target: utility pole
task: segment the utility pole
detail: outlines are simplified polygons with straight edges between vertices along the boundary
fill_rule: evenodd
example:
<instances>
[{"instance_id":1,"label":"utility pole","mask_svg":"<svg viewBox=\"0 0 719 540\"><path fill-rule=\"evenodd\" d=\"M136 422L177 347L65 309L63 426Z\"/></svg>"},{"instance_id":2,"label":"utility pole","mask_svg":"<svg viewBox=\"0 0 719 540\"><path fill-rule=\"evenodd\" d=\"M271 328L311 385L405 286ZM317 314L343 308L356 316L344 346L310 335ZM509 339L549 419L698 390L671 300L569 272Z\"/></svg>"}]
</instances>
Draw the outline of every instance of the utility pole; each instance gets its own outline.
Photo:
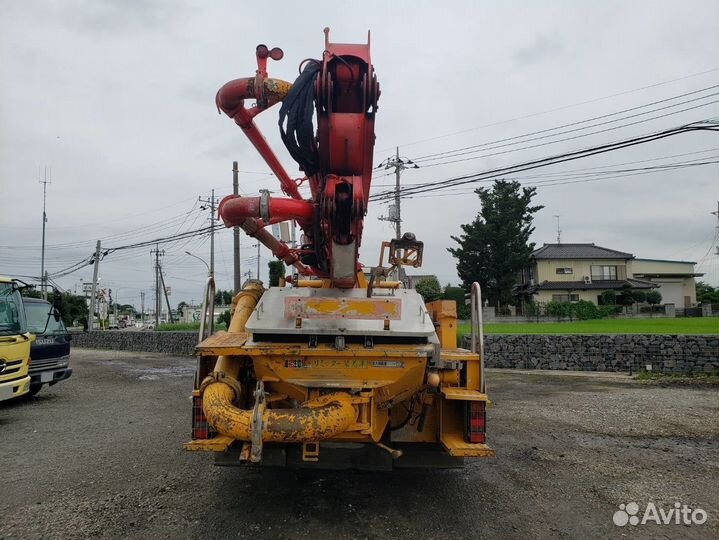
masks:
<instances>
[{"instance_id":1,"label":"utility pole","mask_svg":"<svg viewBox=\"0 0 719 540\"><path fill-rule=\"evenodd\" d=\"M162 269L160 266L159 274L162 287L168 310L168 323L174 323L173 319L166 286L165 285L163 273Z\"/></svg>"},{"instance_id":2,"label":"utility pole","mask_svg":"<svg viewBox=\"0 0 719 540\"><path fill-rule=\"evenodd\" d=\"M257 279L260 280L260 243L258 240L257 247Z\"/></svg>"},{"instance_id":3,"label":"utility pole","mask_svg":"<svg viewBox=\"0 0 719 540\"><path fill-rule=\"evenodd\" d=\"M144 323L145 299L145 291L140 291L141 305L141 322L144 327Z\"/></svg>"},{"instance_id":4,"label":"utility pole","mask_svg":"<svg viewBox=\"0 0 719 540\"><path fill-rule=\"evenodd\" d=\"M101 242L99 239L96 245L96 250L93 263L94 264L93 275L93 279L91 293L89 313L89 329L93 331L95 324L95 315L97 287L98 282L99 266L101 251Z\"/></svg>"},{"instance_id":5,"label":"utility pole","mask_svg":"<svg viewBox=\"0 0 719 540\"><path fill-rule=\"evenodd\" d=\"M211 214L210 215L211 230L210 235L210 273L214 278L214 241L215 219L215 209L216 201L214 189L211 191L211 195L210 199L198 197L198 201L206 204L210 206L202 206L201 209L209 209Z\"/></svg>"},{"instance_id":6,"label":"utility pole","mask_svg":"<svg viewBox=\"0 0 719 540\"><path fill-rule=\"evenodd\" d=\"M234 276L234 293L239 294L241 287L241 274L240 251L240 229L238 225L233 228L233 248ZM233 194L237 197L239 194L238 161L233 161Z\"/></svg>"},{"instance_id":7,"label":"utility pole","mask_svg":"<svg viewBox=\"0 0 719 540\"><path fill-rule=\"evenodd\" d=\"M43 208L42 237L41 260L41 294L43 299L47 301L47 273L45 270L45 249L46 227L47 220L46 209L46 194L47 184L50 183L47 178L47 167L44 168L44 178L38 182L43 183Z\"/></svg>"},{"instance_id":8,"label":"utility pole","mask_svg":"<svg viewBox=\"0 0 719 540\"><path fill-rule=\"evenodd\" d=\"M716 225L717 233L716 235L718 239L719 237L719 201L717 201L717 210L714 212L710 212L717 217L717 227ZM719 255L719 241L716 247L716 255Z\"/></svg>"},{"instance_id":9,"label":"utility pole","mask_svg":"<svg viewBox=\"0 0 719 540\"><path fill-rule=\"evenodd\" d=\"M400 193L400 186L401 168L399 164L400 162L399 149L400 148L396 147L395 166L395 196L396 218L396 239L399 240L401 239L401 216Z\"/></svg>"},{"instance_id":10,"label":"utility pole","mask_svg":"<svg viewBox=\"0 0 719 540\"><path fill-rule=\"evenodd\" d=\"M152 249L150 253L155 255L155 325L156 329L160 322L161 301L160 290L160 264L159 260L161 256L164 256L164 250L159 250L159 245L156 244L156 247L153 251Z\"/></svg>"},{"instance_id":11,"label":"utility pole","mask_svg":"<svg viewBox=\"0 0 719 540\"><path fill-rule=\"evenodd\" d=\"M561 232L562 232L560 228L560 215L553 215L553 217L555 217L557 221L557 244L561 244Z\"/></svg>"},{"instance_id":12,"label":"utility pole","mask_svg":"<svg viewBox=\"0 0 719 540\"><path fill-rule=\"evenodd\" d=\"M394 205L390 206L388 211L388 215L379 218L379 220L393 223L395 228L395 239L400 240L402 236L401 227L401 210L400 193L401 171L410 168L420 168L412 160L400 157L399 149L397 146L395 155L384 160L378 167L386 170L394 168L395 180Z\"/></svg>"}]
</instances>

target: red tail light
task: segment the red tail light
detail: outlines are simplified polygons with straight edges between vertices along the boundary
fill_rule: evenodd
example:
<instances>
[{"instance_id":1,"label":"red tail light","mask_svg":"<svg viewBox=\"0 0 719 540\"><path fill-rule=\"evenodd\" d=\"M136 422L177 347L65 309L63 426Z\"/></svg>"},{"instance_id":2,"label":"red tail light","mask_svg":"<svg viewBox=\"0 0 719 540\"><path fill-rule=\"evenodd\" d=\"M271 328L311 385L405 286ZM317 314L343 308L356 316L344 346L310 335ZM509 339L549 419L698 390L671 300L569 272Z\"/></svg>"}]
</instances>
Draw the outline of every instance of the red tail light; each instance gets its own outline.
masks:
<instances>
[{"instance_id":1,"label":"red tail light","mask_svg":"<svg viewBox=\"0 0 719 540\"><path fill-rule=\"evenodd\" d=\"M208 439L214 437L216 433L215 431L208 423L203 410L203 402L202 397L197 396L193 398L192 432L192 439Z\"/></svg>"},{"instance_id":2,"label":"red tail light","mask_svg":"<svg viewBox=\"0 0 719 540\"><path fill-rule=\"evenodd\" d=\"M471 401L467 403L466 424L465 433L466 441L470 443L485 443L486 410L485 409L485 401Z\"/></svg>"}]
</instances>

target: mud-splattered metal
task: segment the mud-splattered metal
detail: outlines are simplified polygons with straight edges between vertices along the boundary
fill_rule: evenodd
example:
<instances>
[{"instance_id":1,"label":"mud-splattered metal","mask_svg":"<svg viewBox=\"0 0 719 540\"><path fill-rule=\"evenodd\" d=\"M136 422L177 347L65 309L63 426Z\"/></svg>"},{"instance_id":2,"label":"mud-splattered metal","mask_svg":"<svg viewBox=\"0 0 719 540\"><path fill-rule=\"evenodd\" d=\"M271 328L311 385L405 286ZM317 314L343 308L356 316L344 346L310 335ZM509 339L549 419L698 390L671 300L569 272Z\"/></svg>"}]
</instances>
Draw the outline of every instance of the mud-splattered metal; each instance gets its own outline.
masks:
<instances>
[{"instance_id":1,"label":"mud-splattered metal","mask_svg":"<svg viewBox=\"0 0 719 540\"><path fill-rule=\"evenodd\" d=\"M285 298L285 318L330 319L340 318L366 320L397 320L401 319L402 304L400 299L372 298L359 299L355 298L312 298L293 296Z\"/></svg>"}]
</instances>

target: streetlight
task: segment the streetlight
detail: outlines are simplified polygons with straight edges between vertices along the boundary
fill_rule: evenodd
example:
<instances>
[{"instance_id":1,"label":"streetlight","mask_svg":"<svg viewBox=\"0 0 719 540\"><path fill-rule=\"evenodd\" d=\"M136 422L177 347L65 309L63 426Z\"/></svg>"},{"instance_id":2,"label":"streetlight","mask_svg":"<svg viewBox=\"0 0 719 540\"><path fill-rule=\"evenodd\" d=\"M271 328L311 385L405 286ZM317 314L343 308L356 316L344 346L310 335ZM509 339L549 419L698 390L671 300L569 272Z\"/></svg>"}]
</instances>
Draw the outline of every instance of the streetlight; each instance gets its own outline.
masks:
<instances>
[{"instance_id":1,"label":"streetlight","mask_svg":"<svg viewBox=\"0 0 719 540\"><path fill-rule=\"evenodd\" d=\"M193 254L188 251L185 251L186 254L201 261L207 268L208 272L208 276L205 289L202 306L202 314L200 324L199 337L200 342L213 333L214 327L214 307L215 285L213 271L206 261L200 257ZM209 321L207 316L209 311Z\"/></svg>"},{"instance_id":2,"label":"streetlight","mask_svg":"<svg viewBox=\"0 0 719 540\"><path fill-rule=\"evenodd\" d=\"M185 251L186 254L201 261L207 268L208 272L208 276L212 276L212 273L208 264L205 260L198 256L193 254L188 251Z\"/></svg>"}]
</instances>

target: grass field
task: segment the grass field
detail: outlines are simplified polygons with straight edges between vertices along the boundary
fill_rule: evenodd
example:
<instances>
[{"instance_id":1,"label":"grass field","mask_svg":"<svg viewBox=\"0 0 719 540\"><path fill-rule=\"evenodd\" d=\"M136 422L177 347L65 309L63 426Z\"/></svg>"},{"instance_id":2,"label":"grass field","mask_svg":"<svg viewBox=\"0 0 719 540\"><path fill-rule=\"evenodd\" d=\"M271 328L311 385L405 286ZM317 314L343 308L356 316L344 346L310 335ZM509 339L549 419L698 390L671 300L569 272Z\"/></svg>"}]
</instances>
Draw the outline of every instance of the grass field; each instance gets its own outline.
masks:
<instances>
[{"instance_id":1,"label":"grass field","mask_svg":"<svg viewBox=\"0 0 719 540\"><path fill-rule=\"evenodd\" d=\"M719 317L667 318L645 319L606 319L566 322L512 323L485 324L485 333L490 334L719 334ZM471 333L469 324L458 325L458 335L463 335Z\"/></svg>"}]
</instances>

